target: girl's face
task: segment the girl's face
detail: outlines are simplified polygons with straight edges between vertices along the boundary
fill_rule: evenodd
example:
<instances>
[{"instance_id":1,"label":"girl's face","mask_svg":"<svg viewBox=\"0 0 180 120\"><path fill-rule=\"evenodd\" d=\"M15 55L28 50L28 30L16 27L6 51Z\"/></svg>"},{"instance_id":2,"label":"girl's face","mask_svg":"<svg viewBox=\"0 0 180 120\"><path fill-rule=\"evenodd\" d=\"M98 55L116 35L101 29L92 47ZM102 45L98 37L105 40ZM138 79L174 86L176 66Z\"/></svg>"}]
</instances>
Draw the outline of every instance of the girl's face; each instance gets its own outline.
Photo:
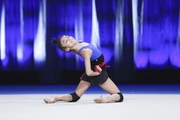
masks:
<instances>
[{"instance_id":1,"label":"girl's face","mask_svg":"<svg viewBox=\"0 0 180 120\"><path fill-rule=\"evenodd\" d=\"M61 44L65 49L65 51L68 51L66 52L70 51L72 47L76 44L76 41L73 37L64 35L65 36L62 36L60 40Z\"/></svg>"}]
</instances>

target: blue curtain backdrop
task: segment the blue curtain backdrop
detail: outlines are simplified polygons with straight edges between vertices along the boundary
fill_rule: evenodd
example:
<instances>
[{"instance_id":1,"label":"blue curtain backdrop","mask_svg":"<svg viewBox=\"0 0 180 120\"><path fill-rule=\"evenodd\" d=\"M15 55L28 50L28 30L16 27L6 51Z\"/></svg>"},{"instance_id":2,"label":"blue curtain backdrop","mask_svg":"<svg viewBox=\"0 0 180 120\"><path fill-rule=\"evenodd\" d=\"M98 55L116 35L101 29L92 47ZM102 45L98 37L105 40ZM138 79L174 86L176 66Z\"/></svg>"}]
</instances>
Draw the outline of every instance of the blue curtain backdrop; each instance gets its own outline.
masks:
<instances>
[{"instance_id":1,"label":"blue curtain backdrop","mask_svg":"<svg viewBox=\"0 0 180 120\"><path fill-rule=\"evenodd\" d=\"M68 76L71 71L79 71L84 70L84 64L82 59L72 53L64 53L51 44L50 43L51 38L56 37L57 38L65 34L70 35L79 40L90 42L102 50L108 65L110 65L109 73L114 82L118 83L125 82L136 82L136 71L141 70L180 70L180 4L179 0L0 0L0 67L1 72L16 71L35 71L39 74L40 83L44 84L49 83L59 83L65 74L60 71L66 71Z\"/></svg>"}]
</instances>

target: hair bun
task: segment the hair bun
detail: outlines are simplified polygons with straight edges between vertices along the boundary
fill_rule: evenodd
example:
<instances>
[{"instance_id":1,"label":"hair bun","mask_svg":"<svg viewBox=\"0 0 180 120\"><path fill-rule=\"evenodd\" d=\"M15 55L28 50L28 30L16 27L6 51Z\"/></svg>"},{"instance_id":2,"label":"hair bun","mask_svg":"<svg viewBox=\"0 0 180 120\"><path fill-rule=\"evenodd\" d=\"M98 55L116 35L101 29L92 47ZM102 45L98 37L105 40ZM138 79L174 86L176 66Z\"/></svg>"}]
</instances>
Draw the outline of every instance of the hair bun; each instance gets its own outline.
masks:
<instances>
[{"instance_id":1,"label":"hair bun","mask_svg":"<svg viewBox=\"0 0 180 120\"><path fill-rule=\"evenodd\" d=\"M58 40L55 38L54 37L51 41L51 43L58 45L56 44L58 44Z\"/></svg>"}]
</instances>

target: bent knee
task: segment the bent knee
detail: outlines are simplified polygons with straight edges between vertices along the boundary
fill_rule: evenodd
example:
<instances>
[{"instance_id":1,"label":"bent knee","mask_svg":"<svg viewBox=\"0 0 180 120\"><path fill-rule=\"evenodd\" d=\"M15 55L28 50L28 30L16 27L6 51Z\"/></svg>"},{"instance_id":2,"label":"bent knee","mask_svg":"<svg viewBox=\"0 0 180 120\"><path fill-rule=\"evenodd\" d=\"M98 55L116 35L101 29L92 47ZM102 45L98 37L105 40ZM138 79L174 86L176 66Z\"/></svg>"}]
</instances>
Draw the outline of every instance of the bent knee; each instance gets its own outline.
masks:
<instances>
[{"instance_id":1,"label":"bent knee","mask_svg":"<svg viewBox=\"0 0 180 120\"><path fill-rule=\"evenodd\" d=\"M81 98L75 93L77 92L74 92L70 94L72 96L72 100L68 102L76 102Z\"/></svg>"},{"instance_id":2,"label":"bent knee","mask_svg":"<svg viewBox=\"0 0 180 120\"><path fill-rule=\"evenodd\" d=\"M120 92L118 93L117 93L120 97L121 98L117 101L115 102L123 102L124 98L123 94Z\"/></svg>"}]
</instances>

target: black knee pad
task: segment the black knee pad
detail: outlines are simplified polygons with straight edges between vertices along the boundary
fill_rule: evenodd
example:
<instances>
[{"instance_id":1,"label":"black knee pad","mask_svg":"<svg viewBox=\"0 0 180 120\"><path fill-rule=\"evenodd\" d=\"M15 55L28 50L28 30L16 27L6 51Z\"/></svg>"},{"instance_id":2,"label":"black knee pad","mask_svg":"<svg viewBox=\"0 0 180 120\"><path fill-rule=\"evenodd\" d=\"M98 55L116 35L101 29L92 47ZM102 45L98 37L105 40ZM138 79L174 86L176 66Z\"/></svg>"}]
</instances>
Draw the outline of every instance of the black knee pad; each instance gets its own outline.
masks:
<instances>
[{"instance_id":1,"label":"black knee pad","mask_svg":"<svg viewBox=\"0 0 180 120\"><path fill-rule=\"evenodd\" d=\"M121 92L116 94L119 94L120 98L120 100L115 102L123 102L124 98Z\"/></svg>"},{"instance_id":2,"label":"black knee pad","mask_svg":"<svg viewBox=\"0 0 180 120\"><path fill-rule=\"evenodd\" d=\"M70 94L72 97L72 101L68 101L71 102L75 102L79 100L81 98L74 92Z\"/></svg>"}]
</instances>

